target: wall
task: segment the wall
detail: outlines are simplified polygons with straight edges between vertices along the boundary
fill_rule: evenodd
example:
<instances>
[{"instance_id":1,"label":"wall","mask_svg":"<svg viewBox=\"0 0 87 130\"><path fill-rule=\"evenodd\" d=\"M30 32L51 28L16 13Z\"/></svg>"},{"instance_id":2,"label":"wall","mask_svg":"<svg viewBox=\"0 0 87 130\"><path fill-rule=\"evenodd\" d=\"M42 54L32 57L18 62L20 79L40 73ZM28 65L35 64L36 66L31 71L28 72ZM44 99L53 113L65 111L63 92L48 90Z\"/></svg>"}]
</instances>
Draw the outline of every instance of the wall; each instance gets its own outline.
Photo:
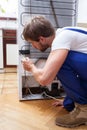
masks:
<instances>
[{"instance_id":1,"label":"wall","mask_svg":"<svg viewBox=\"0 0 87 130\"><path fill-rule=\"evenodd\" d=\"M87 23L87 0L79 0L78 9L78 21L76 22L81 23Z\"/></svg>"}]
</instances>

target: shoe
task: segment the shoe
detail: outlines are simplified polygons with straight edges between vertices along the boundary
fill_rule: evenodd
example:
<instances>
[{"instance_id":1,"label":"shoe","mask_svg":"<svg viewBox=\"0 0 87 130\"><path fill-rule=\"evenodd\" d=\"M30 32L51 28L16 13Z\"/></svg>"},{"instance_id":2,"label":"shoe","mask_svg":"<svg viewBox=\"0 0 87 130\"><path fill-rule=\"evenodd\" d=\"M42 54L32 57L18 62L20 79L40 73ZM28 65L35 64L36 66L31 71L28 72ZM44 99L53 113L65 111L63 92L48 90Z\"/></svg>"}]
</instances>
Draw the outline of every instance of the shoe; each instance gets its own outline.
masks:
<instances>
[{"instance_id":1,"label":"shoe","mask_svg":"<svg viewBox=\"0 0 87 130\"><path fill-rule=\"evenodd\" d=\"M77 104L73 111L68 114L65 115L61 117L57 118L55 122L56 122L56 125L64 127L71 128L79 126L85 124L87 124L87 105L81 105Z\"/></svg>"}]
</instances>

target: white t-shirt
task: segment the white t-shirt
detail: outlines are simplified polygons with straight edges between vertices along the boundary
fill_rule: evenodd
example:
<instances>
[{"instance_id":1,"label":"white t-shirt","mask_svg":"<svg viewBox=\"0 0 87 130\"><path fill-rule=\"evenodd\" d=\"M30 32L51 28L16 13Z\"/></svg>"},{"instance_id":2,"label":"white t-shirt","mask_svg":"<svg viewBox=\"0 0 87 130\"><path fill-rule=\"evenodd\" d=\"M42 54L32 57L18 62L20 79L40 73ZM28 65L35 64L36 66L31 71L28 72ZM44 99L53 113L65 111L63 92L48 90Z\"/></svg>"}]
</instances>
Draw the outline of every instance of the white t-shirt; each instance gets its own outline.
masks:
<instances>
[{"instance_id":1,"label":"white t-shirt","mask_svg":"<svg viewBox=\"0 0 87 130\"><path fill-rule=\"evenodd\" d=\"M59 29L61 28L57 29L55 39L53 41L52 45L51 50L62 49L66 49L80 52L85 53L87 53L87 34L85 34L81 32L74 31L66 29L67 28L79 29L82 30L87 31L87 29L79 27L65 27L61 29Z\"/></svg>"}]
</instances>

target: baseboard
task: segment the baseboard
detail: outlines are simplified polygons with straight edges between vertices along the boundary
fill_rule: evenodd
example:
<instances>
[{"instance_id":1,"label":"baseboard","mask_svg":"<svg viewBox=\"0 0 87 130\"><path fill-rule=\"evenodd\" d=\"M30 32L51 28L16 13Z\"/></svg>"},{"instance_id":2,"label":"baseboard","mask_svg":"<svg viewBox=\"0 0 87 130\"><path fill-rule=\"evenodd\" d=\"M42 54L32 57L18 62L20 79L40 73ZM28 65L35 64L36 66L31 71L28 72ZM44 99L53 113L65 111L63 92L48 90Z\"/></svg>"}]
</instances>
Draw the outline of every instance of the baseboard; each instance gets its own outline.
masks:
<instances>
[{"instance_id":1,"label":"baseboard","mask_svg":"<svg viewBox=\"0 0 87 130\"><path fill-rule=\"evenodd\" d=\"M17 71L17 67L6 67L8 68L4 68L4 72L7 73L16 73Z\"/></svg>"}]
</instances>

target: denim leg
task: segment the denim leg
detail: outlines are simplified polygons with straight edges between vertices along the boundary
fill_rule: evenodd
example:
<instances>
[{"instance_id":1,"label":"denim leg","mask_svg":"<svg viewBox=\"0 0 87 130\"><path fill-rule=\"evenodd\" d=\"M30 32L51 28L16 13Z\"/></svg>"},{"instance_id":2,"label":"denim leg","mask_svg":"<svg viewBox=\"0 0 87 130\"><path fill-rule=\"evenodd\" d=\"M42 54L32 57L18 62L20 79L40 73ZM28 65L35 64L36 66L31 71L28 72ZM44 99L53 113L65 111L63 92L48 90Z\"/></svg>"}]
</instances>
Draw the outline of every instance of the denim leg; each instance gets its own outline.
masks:
<instances>
[{"instance_id":1,"label":"denim leg","mask_svg":"<svg viewBox=\"0 0 87 130\"><path fill-rule=\"evenodd\" d=\"M74 108L74 102L76 102L80 104L87 104L87 54L85 54L73 51L70 51L65 61L57 75L58 78L61 82L63 86L65 91L68 98L65 99L65 104L69 101L67 100L72 101L68 103L71 104Z\"/></svg>"},{"instance_id":2,"label":"denim leg","mask_svg":"<svg viewBox=\"0 0 87 130\"><path fill-rule=\"evenodd\" d=\"M63 105L66 110L70 112L71 111L73 110L75 106L73 101L70 97L66 96L63 102Z\"/></svg>"}]
</instances>

